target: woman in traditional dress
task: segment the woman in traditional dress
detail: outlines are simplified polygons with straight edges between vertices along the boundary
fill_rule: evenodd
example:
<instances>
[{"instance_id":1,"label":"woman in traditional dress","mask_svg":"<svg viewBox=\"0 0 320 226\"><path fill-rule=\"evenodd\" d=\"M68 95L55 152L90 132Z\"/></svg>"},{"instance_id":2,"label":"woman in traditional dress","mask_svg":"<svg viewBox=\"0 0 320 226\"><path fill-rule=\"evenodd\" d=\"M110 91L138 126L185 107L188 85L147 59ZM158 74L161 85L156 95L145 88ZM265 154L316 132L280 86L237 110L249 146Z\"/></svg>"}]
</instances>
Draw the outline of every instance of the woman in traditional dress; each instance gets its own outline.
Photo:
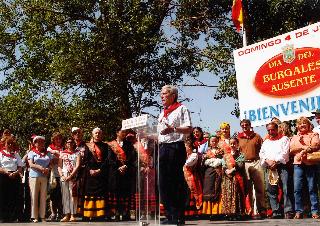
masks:
<instances>
[{"instance_id":1,"label":"woman in traditional dress","mask_svg":"<svg viewBox=\"0 0 320 226\"><path fill-rule=\"evenodd\" d=\"M210 216L210 220L219 219L221 216L221 190L222 172L222 168L223 150L219 148L218 144L219 142L219 137L215 135L209 137L209 149L203 158L204 177L203 186L203 204L202 213Z\"/></svg>"},{"instance_id":2,"label":"woman in traditional dress","mask_svg":"<svg viewBox=\"0 0 320 226\"><path fill-rule=\"evenodd\" d=\"M87 164L85 170L85 181L83 194L84 196L83 220L104 220L106 212L106 203L107 185L108 155L110 151L108 147L102 140L102 131L99 127L92 130L92 139L87 145L89 149L85 154L83 158Z\"/></svg>"},{"instance_id":3,"label":"woman in traditional dress","mask_svg":"<svg viewBox=\"0 0 320 226\"><path fill-rule=\"evenodd\" d=\"M109 202L115 204L115 205L111 211L110 215L114 215L116 221L123 220L130 220L131 218L135 219L136 215L135 211L136 207L135 197L136 193L136 183L137 161L137 152L135 151L132 143L126 140L127 132L119 128L116 132L116 139L108 143L113 153L112 157L109 159L110 163L109 168L109 181L110 197Z\"/></svg>"},{"instance_id":4,"label":"woman in traditional dress","mask_svg":"<svg viewBox=\"0 0 320 226\"><path fill-rule=\"evenodd\" d=\"M31 217L34 223L37 223L40 217L41 221L44 222L47 220L45 219L46 207L47 187L48 181L48 177L50 170L50 164L52 157L51 153L47 152L45 146L45 137L41 136L35 136L33 139L33 143L34 145L28 154L28 162L30 167L29 176L29 180L31 196Z\"/></svg>"},{"instance_id":5,"label":"woman in traditional dress","mask_svg":"<svg viewBox=\"0 0 320 226\"><path fill-rule=\"evenodd\" d=\"M140 181L138 181L138 193L136 196L141 200L137 200L137 204L136 209L142 211L138 214L140 215L140 220L147 220L154 219L157 209L156 184L156 176L153 153L154 149L154 141L148 138L144 137L138 140L135 131L130 131L127 136L126 139L132 143L137 154L139 158L139 162L138 166L139 166L138 172L140 175ZM137 205L140 204L140 207Z\"/></svg>"},{"instance_id":6,"label":"woman in traditional dress","mask_svg":"<svg viewBox=\"0 0 320 226\"><path fill-rule=\"evenodd\" d=\"M244 155L240 152L239 147L239 142L237 138L232 138L228 141L231 148L231 152L226 152L223 157L223 161L222 164L223 168L222 189L222 213L226 215L229 220L235 220L242 219L245 215L245 189L246 177L244 165L245 161Z\"/></svg>"},{"instance_id":7,"label":"woman in traditional dress","mask_svg":"<svg viewBox=\"0 0 320 226\"><path fill-rule=\"evenodd\" d=\"M80 153L76 151L76 142L71 138L66 141L66 149L60 153L58 168L59 173L61 180L61 189L62 195L63 213L66 215L61 220L61 222L68 222L66 221L74 222L76 221L75 216L77 212L77 186L75 178L77 171L80 166Z\"/></svg>"},{"instance_id":8,"label":"woman in traditional dress","mask_svg":"<svg viewBox=\"0 0 320 226\"><path fill-rule=\"evenodd\" d=\"M81 160L80 166L78 169L75 179L76 179L77 186L77 213L81 216L83 216L84 198L84 194L86 174L87 158L84 157L88 155L85 154L89 152L89 151L88 147L83 139L83 132L81 128L77 127L72 127L71 132L72 137L74 140L76 144L76 152L78 152L80 156L80 162Z\"/></svg>"},{"instance_id":9,"label":"woman in traditional dress","mask_svg":"<svg viewBox=\"0 0 320 226\"><path fill-rule=\"evenodd\" d=\"M219 136L220 137L219 142L219 147L223 149L225 153L231 151L230 145L229 144L231 135L230 134L230 124L226 122L222 122L220 125Z\"/></svg>"},{"instance_id":10,"label":"woman in traditional dress","mask_svg":"<svg viewBox=\"0 0 320 226\"><path fill-rule=\"evenodd\" d=\"M191 139L186 139L185 144L187 155L187 159L185 164L183 167L184 176L188 186L188 194L187 205L185 209L185 216L188 217L197 216L201 215L202 202L203 202L201 170L201 160L202 162L201 155L194 149L193 143Z\"/></svg>"},{"instance_id":11,"label":"woman in traditional dress","mask_svg":"<svg viewBox=\"0 0 320 226\"><path fill-rule=\"evenodd\" d=\"M53 174L55 178L56 181L54 189L49 186L50 201L50 205L51 215L49 216L49 220L52 221L60 220L61 219L63 214L62 199L60 182L60 178L58 170L59 155L63 150L63 138L60 132L54 132L51 137L51 144L48 146L47 151L51 153L53 158L51 162L52 166Z\"/></svg>"},{"instance_id":12,"label":"woman in traditional dress","mask_svg":"<svg viewBox=\"0 0 320 226\"><path fill-rule=\"evenodd\" d=\"M22 213L22 193L21 195L22 187L21 181L22 167L22 161L18 153L15 151L16 143L14 138L10 136L4 139L3 142L4 145L2 150L0 150L0 186L1 197L0 204L0 213L2 216L2 222L12 222L17 221Z\"/></svg>"},{"instance_id":13,"label":"woman in traditional dress","mask_svg":"<svg viewBox=\"0 0 320 226\"><path fill-rule=\"evenodd\" d=\"M203 130L199 127L194 127L191 134L191 140L192 138L194 148L196 149L198 153L203 154L207 151L208 147L208 139L204 137L204 135Z\"/></svg>"}]
</instances>

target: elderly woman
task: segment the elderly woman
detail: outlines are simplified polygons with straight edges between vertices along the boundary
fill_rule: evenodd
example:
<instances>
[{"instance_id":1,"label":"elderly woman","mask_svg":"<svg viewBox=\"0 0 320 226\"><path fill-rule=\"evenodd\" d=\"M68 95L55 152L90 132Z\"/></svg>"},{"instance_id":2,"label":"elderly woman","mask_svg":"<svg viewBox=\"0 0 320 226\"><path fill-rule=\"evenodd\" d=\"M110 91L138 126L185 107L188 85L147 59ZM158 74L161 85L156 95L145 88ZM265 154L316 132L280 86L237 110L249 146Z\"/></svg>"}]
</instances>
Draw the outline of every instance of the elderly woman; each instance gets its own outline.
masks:
<instances>
[{"instance_id":1,"label":"elderly woman","mask_svg":"<svg viewBox=\"0 0 320 226\"><path fill-rule=\"evenodd\" d=\"M304 176L307 181L307 185L309 192L311 207L312 218L317 219L319 218L318 207L318 201L316 183L316 165L307 159L307 154L319 150L320 144L319 135L311 131L311 123L308 118L304 117L300 117L297 121L296 126L299 134L293 136L290 143L290 153L294 158L294 186L295 208L296 214L294 219L299 219L303 218L303 191L302 191Z\"/></svg>"},{"instance_id":2,"label":"elderly woman","mask_svg":"<svg viewBox=\"0 0 320 226\"><path fill-rule=\"evenodd\" d=\"M48 177L50 170L50 164L52 157L51 153L47 152L45 148L45 137L41 136L34 136L33 141L34 145L28 154L28 161L30 168L29 176L29 180L31 195L31 208L32 210L31 217L36 224L40 215L42 223L46 221L45 217L46 209L47 186L48 182Z\"/></svg>"},{"instance_id":3,"label":"elderly woman","mask_svg":"<svg viewBox=\"0 0 320 226\"><path fill-rule=\"evenodd\" d=\"M8 137L3 140L4 148L3 150L0 150L0 173L1 178L0 182L1 192L1 202L0 211L3 218L2 221L7 222L12 222L17 220L22 211L20 207L21 195L21 178L20 176L22 172L22 161L18 153L15 152L15 148L16 144L14 138Z\"/></svg>"},{"instance_id":4,"label":"elderly woman","mask_svg":"<svg viewBox=\"0 0 320 226\"><path fill-rule=\"evenodd\" d=\"M107 184L106 185L107 180L106 176L109 150L107 145L102 140L102 131L99 127L92 130L92 137L91 141L87 145L90 151L86 151L83 157L83 161L87 163L85 170L84 198L84 205L83 218L89 220L100 220L104 219L105 215L106 202Z\"/></svg>"},{"instance_id":5,"label":"elderly woman","mask_svg":"<svg viewBox=\"0 0 320 226\"><path fill-rule=\"evenodd\" d=\"M124 220L128 220L135 217L135 202L136 182L137 160L137 153L134 149L134 147L131 142L127 141L126 138L127 132L118 128L116 131L116 139L112 141L108 142L108 144L113 153L110 155L109 162L109 168L108 177L110 197L109 198L113 196L114 201L116 202L116 206L112 207L110 204L109 206L116 209L110 211L111 216L115 210L115 217L116 221L118 221L122 218Z\"/></svg>"}]
</instances>

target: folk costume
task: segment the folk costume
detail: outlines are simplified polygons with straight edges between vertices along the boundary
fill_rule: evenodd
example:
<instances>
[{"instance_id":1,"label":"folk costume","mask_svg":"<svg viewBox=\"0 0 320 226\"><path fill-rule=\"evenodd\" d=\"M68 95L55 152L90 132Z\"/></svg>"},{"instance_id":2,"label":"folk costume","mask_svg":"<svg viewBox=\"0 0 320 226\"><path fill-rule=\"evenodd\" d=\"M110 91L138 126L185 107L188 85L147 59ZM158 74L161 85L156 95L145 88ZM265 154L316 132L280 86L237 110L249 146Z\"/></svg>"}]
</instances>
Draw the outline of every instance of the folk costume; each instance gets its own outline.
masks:
<instances>
[{"instance_id":1,"label":"folk costume","mask_svg":"<svg viewBox=\"0 0 320 226\"><path fill-rule=\"evenodd\" d=\"M105 143L101 142L92 142L87 143L89 150L84 153L83 161L87 163L84 171L85 179L84 189L83 193L84 197L83 218L86 219L91 219L104 218L106 213L105 209L106 209L107 180L108 159L108 155L110 151L108 147ZM98 174L94 176L90 175L90 170L101 170Z\"/></svg>"},{"instance_id":2,"label":"folk costume","mask_svg":"<svg viewBox=\"0 0 320 226\"><path fill-rule=\"evenodd\" d=\"M187 156L187 160L184 166L183 167L184 176L188 186L188 192L187 205L185 211L185 216L196 216L201 214L201 210L203 201L202 182L201 177L201 165L202 155L198 153L188 153Z\"/></svg>"},{"instance_id":3,"label":"folk costume","mask_svg":"<svg viewBox=\"0 0 320 226\"><path fill-rule=\"evenodd\" d=\"M112 140L114 141L108 142L108 144L113 154L110 155L109 176L109 203L114 204L110 206L111 208L111 213L115 214L118 219L121 214L123 220L130 220L130 210L133 216L131 218L135 217L135 213L132 212L136 210L136 203L135 199L136 193L137 154L131 142L124 140L118 144L117 140ZM124 165L126 169L124 174L121 174L118 169Z\"/></svg>"},{"instance_id":4,"label":"folk costume","mask_svg":"<svg viewBox=\"0 0 320 226\"><path fill-rule=\"evenodd\" d=\"M221 202L221 193L222 171L222 166L223 150L217 147L218 148L212 148L208 150L203 159L204 178L203 185L203 204L202 213L206 215L211 215L212 217L220 215L222 207Z\"/></svg>"},{"instance_id":5,"label":"folk costume","mask_svg":"<svg viewBox=\"0 0 320 226\"><path fill-rule=\"evenodd\" d=\"M77 213L83 216L84 199L85 187L86 181L85 183L86 177L86 168L88 159L87 156L88 151L89 153L89 149L88 147L84 141L80 141L82 142L77 143L76 151L75 152L79 153L81 159L80 162L80 166L76 175L76 178L75 178L77 185L76 184L77 192Z\"/></svg>"},{"instance_id":6,"label":"folk costume","mask_svg":"<svg viewBox=\"0 0 320 226\"><path fill-rule=\"evenodd\" d=\"M140 169L138 171L140 174L140 181L137 182L140 183L140 193L136 197L137 202L140 198L141 214L141 218L144 219L148 216L154 217L157 210L157 206L156 183L156 175L154 159L153 153L150 151L154 149L147 146L150 141L146 141L144 144L136 140L133 144L134 148L138 155L139 159L139 165ZM138 205L136 208L138 209Z\"/></svg>"},{"instance_id":7,"label":"folk costume","mask_svg":"<svg viewBox=\"0 0 320 226\"><path fill-rule=\"evenodd\" d=\"M246 179L244 167L245 159L244 155L238 150L237 152L233 153L225 153L223 157L222 168L223 166L222 188L221 186L222 192L222 197L221 201L222 205L222 213L226 215L231 218L242 218L245 214L245 187ZM227 169L234 169L236 170L230 174L225 173Z\"/></svg>"}]
</instances>

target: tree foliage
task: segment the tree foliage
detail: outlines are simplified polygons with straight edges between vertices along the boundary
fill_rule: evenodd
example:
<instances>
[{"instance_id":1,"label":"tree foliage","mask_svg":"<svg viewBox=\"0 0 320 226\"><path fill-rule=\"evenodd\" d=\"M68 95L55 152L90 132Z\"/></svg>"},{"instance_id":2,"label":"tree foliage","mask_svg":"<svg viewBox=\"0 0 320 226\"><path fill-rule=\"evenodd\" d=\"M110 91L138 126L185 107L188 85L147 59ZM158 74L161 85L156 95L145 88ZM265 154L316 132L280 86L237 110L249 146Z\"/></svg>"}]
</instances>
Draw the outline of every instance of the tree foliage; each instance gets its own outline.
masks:
<instances>
[{"instance_id":1,"label":"tree foliage","mask_svg":"<svg viewBox=\"0 0 320 226\"><path fill-rule=\"evenodd\" d=\"M0 6L0 52L1 66L4 77L1 86L2 91L7 93L1 99L0 104L3 110L0 115L4 121L1 126L12 128L17 134L30 136L30 132L50 134L56 129L67 131L70 127L75 125L91 129L95 126L100 126L110 135L123 119L128 118L135 114L139 114L142 109L157 105L155 98L161 86L168 83L178 83L184 74L197 74L195 67L196 57L182 49L170 46L163 38L163 22L171 12L171 1L156 0L150 1L126 0L103 0L99 1L85 0L54 1L50 0L17 0L13 1L1 1ZM6 108L12 103L12 108ZM9 110L11 115L5 115Z\"/></svg>"}]
</instances>

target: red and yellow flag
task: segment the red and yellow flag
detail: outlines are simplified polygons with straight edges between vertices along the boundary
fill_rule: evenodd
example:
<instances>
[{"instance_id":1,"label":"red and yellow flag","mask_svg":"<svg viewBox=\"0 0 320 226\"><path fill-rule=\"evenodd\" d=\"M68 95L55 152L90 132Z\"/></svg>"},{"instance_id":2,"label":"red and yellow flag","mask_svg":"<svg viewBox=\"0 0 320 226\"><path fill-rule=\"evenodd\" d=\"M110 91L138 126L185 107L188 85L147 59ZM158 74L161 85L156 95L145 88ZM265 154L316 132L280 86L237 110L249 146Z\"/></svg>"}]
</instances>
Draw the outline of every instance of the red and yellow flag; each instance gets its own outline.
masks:
<instances>
[{"instance_id":1,"label":"red and yellow flag","mask_svg":"<svg viewBox=\"0 0 320 226\"><path fill-rule=\"evenodd\" d=\"M232 19L235 26L238 32L240 29L243 25L243 13L242 4L242 0L233 0L232 11Z\"/></svg>"}]
</instances>

